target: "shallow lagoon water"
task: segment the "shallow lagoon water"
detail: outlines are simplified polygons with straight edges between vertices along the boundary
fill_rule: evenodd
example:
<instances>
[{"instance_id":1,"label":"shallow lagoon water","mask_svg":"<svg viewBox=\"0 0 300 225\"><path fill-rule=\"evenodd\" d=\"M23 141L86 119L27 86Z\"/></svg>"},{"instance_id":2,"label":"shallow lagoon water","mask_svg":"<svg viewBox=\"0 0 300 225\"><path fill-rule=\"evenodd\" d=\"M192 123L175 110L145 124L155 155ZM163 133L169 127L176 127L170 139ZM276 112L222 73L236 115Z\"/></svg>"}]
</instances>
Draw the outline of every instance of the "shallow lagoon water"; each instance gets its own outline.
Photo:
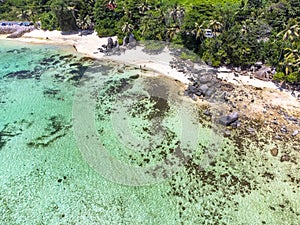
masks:
<instances>
[{"instance_id":1,"label":"shallow lagoon water","mask_svg":"<svg viewBox=\"0 0 300 225\"><path fill-rule=\"evenodd\" d=\"M171 87L166 91L176 98L178 86L170 80L160 77L152 78L142 75L140 71L132 67L119 74L116 64L99 63L95 64L74 53L71 48L45 45L33 45L15 42L1 41L0 89L0 219L5 224L296 224L300 221L299 156L293 150L293 146L281 145L286 151L291 151L295 162L282 162L268 153L273 143L269 140L254 142L244 136L243 143L237 144L235 140L223 139L200 123L196 147L190 149L189 156L174 172L158 182L145 185L125 185L106 178L91 163L83 153L74 127L74 98L87 78L103 78L100 83L94 82L96 92L92 93L95 100L95 124L100 140L114 158L137 167L153 166L170 154L182 137L183 124L176 101L169 101L169 107L162 107L169 95L158 98L151 98L149 84L164 84ZM135 146L132 140L156 147L152 149ZM196 124L198 117L191 112L190 119ZM101 159L95 157L95 162L101 163ZM125 139L131 135L136 135L133 139ZM141 74L139 78L131 79L137 74ZM213 140L221 140L215 146ZM155 129L159 124L164 129ZM120 90L113 89L120 84ZM128 119L119 117L120 113ZM169 134L169 140L163 140ZM154 130L163 132L150 133ZM127 132L123 132L124 125ZM152 126L152 130L145 129ZM157 140L150 139L157 136Z\"/></svg>"}]
</instances>

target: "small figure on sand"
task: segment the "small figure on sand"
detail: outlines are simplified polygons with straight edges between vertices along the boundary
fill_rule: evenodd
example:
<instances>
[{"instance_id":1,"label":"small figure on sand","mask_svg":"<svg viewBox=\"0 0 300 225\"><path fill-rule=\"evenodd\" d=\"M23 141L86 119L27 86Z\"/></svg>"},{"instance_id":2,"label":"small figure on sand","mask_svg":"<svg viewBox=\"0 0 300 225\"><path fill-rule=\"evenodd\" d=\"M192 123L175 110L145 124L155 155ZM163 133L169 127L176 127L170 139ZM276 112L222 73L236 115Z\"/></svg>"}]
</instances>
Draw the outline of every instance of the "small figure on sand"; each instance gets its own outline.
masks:
<instances>
[{"instance_id":1,"label":"small figure on sand","mask_svg":"<svg viewBox=\"0 0 300 225\"><path fill-rule=\"evenodd\" d=\"M73 47L77 53L77 49L74 43L73 46Z\"/></svg>"}]
</instances>

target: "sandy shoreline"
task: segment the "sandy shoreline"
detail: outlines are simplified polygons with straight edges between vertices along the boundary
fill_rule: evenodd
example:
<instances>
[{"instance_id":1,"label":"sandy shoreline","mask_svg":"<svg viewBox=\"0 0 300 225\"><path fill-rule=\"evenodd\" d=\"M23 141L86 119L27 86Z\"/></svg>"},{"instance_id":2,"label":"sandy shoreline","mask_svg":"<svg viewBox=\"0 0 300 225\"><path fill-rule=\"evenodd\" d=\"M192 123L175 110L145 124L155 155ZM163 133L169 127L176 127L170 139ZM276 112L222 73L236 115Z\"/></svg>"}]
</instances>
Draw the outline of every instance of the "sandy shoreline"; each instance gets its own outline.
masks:
<instances>
[{"instance_id":1,"label":"sandy shoreline","mask_svg":"<svg viewBox=\"0 0 300 225\"><path fill-rule=\"evenodd\" d=\"M34 30L25 34L21 38L13 39L14 40L31 43L65 45L72 45L78 52L97 59L107 58L116 61L141 67L147 70L152 70L174 79L178 80L185 84L190 83L185 73L179 72L175 69L170 67L169 63L172 59L172 57L167 51L155 56L144 53L140 47L133 50L126 50L126 53L119 56L111 56L107 57L103 54L99 52L98 48L107 43L107 38L99 38L95 32L89 35L80 35L79 33L71 34L63 34L59 31L52 31ZM277 89L277 87L274 83L263 81L256 79L251 79L247 76L243 76L235 77L233 73L229 72L230 73L218 72L218 78L219 78L236 85L249 85L262 88L266 87L267 88ZM0 35L0 39L10 40L4 35ZM114 41L118 37L112 37Z\"/></svg>"},{"instance_id":2,"label":"sandy shoreline","mask_svg":"<svg viewBox=\"0 0 300 225\"><path fill-rule=\"evenodd\" d=\"M106 59L134 66L146 70L150 70L173 79L181 82L186 85L190 83L188 79L188 75L183 72L180 72L170 66L170 62L175 58L172 56L167 48L160 54L153 55L145 53L139 45L133 49L126 49L125 53L118 55L107 56L104 54L99 52L98 48L107 44L107 37L103 38L99 38L95 32L89 35L80 35L79 33L69 34L63 34L59 31L52 31L34 30L25 34L20 38L10 40L32 43L45 44L66 45L73 46L76 51L80 53L96 59ZM252 79L248 76L235 76L233 72L221 70L217 74L218 78L226 82L239 86L251 86L259 88L265 88L277 92L281 94L283 100L294 102L297 102L295 98L291 96L290 92L285 91L279 92L278 87L273 82L260 80L254 78ZM5 35L0 35L0 39L8 40ZM211 67L205 66L201 69L211 69ZM117 36L113 37L113 41L117 40Z\"/></svg>"}]
</instances>

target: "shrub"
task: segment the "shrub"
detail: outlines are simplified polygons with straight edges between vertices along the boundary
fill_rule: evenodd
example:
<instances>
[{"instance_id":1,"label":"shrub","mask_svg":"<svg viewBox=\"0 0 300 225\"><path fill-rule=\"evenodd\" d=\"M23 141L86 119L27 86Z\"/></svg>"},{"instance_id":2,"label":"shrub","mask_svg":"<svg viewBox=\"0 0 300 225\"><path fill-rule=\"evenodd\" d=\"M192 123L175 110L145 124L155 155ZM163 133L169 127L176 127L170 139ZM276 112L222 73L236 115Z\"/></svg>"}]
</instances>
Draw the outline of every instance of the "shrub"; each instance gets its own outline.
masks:
<instances>
[{"instance_id":1,"label":"shrub","mask_svg":"<svg viewBox=\"0 0 300 225\"><path fill-rule=\"evenodd\" d=\"M295 82L300 81L300 73L298 72L294 72L290 74L289 74L286 79L288 79L286 80L292 83Z\"/></svg>"},{"instance_id":2,"label":"shrub","mask_svg":"<svg viewBox=\"0 0 300 225\"><path fill-rule=\"evenodd\" d=\"M46 12L42 14L40 18L41 20L41 28L44 30L54 30L58 28L58 23L57 18L53 12Z\"/></svg>"},{"instance_id":3,"label":"shrub","mask_svg":"<svg viewBox=\"0 0 300 225\"><path fill-rule=\"evenodd\" d=\"M280 81L285 80L285 74L282 72L278 72L274 74L276 75L273 76L273 78L275 81Z\"/></svg>"}]
</instances>

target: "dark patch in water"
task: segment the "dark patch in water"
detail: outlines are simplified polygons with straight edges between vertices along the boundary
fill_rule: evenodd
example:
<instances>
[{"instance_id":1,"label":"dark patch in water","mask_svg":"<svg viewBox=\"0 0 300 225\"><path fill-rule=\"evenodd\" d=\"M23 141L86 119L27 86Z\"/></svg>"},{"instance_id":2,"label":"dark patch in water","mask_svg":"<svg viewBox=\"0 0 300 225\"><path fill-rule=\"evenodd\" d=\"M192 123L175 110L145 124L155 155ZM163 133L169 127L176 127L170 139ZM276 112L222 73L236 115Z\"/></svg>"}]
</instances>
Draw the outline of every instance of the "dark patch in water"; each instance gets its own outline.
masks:
<instances>
[{"instance_id":1,"label":"dark patch in water","mask_svg":"<svg viewBox=\"0 0 300 225\"><path fill-rule=\"evenodd\" d=\"M49 118L50 123L48 125L45 129L45 134L42 135L27 143L27 146L32 147L46 147L60 138L65 136L70 128L71 128L71 125L66 123L66 122L62 115L56 115L58 116L53 116Z\"/></svg>"},{"instance_id":2,"label":"dark patch in water","mask_svg":"<svg viewBox=\"0 0 300 225\"><path fill-rule=\"evenodd\" d=\"M53 98L57 96L57 95L62 91L58 89L54 89L48 88L43 91L44 96L47 96Z\"/></svg>"},{"instance_id":3,"label":"dark patch in water","mask_svg":"<svg viewBox=\"0 0 300 225\"><path fill-rule=\"evenodd\" d=\"M166 113L170 110L170 107L167 99L165 99L155 96L151 96L150 99L150 101L155 103L153 107L154 108L153 113L150 113L149 118L150 120L155 117L164 117Z\"/></svg>"},{"instance_id":4,"label":"dark patch in water","mask_svg":"<svg viewBox=\"0 0 300 225\"><path fill-rule=\"evenodd\" d=\"M4 74L4 78L8 78L25 79L33 79L33 78L38 80L39 78L40 80L40 74L38 73L33 72L35 71L26 70L22 70L20 71L12 72L5 75Z\"/></svg>"},{"instance_id":5,"label":"dark patch in water","mask_svg":"<svg viewBox=\"0 0 300 225\"><path fill-rule=\"evenodd\" d=\"M69 55L60 56L59 59L60 60L72 59L76 57L75 56L71 54L67 54Z\"/></svg>"},{"instance_id":6,"label":"dark patch in water","mask_svg":"<svg viewBox=\"0 0 300 225\"><path fill-rule=\"evenodd\" d=\"M0 149L2 149L6 144L8 142L13 138L16 136L20 135L24 130L29 128L32 124L32 122L27 121L23 119L24 120L18 121L13 122L15 123L9 123L5 124L3 128L0 132Z\"/></svg>"},{"instance_id":7,"label":"dark patch in water","mask_svg":"<svg viewBox=\"0 0 300 225\"><path fill-rule=\"evenodd\" d=\"M163 119L163 118L170 109L170 107L167 99L164 99L157 96L149 96L151 97L143 96L135 96L135 98L138 98L138 101L131 106L128 110L129 114L133 117L137 117L143 115L144 115L144 119L151 120L155 118L159 119ZM151 109L147 108L145 105L145 100L148 100L152 105Z\"/></svg>"}]
</instances>

